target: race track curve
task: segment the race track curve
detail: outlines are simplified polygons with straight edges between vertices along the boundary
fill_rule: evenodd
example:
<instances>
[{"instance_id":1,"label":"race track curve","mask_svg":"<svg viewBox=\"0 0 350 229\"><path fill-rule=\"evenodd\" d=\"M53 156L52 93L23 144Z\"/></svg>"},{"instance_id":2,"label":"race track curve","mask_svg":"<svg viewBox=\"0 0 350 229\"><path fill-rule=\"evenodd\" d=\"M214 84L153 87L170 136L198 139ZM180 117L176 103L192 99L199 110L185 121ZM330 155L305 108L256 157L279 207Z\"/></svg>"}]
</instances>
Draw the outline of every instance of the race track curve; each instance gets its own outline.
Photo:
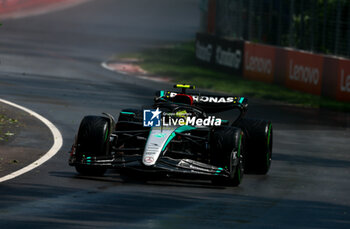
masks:
<instances>
[{"instance_id":1,"label":"race track curve","mask_svg":"<svg viewBox=\"0 0 350 229\"><path fill-rule=\"evenodd\" d=\"M246 175L241 186L237 188L222 188L213 186L205 181L168 180L144 182L136 179L122 180L118 174L112 171L103 177L79 177L73 168L67 166L68 152L81 119L84 115L105 112L116 114L123 108L151 104L154 91L168 86L118 74L101 68L100 64L113 54L135 51L192 39L199 26L199 0L95 0L64 10L16 20L4 20L0 29L0 97L31 109L47 118L59 128L64 138L64 144L59 153L43 165L17 178L0 184L0 228L197 228L350 228L350 176L349 115L341 113L313 109L297 108L267 101L251 99L249 116L270 119L274 122L274 151L272 168L267 176Z\"/></svg>"}]
</instances>

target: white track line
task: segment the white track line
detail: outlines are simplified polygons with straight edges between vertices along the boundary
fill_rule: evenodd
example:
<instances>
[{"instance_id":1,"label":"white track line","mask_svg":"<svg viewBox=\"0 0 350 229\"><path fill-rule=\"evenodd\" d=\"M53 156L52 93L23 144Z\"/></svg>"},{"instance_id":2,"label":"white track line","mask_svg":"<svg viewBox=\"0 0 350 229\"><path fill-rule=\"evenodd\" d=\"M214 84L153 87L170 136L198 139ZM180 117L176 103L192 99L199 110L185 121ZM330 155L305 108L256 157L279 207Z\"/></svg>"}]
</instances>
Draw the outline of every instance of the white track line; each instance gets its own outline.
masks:
<instances>
[{"instance_id":1,"label":"white track line","mask_svg":"<svg viewBox=\"0 0 350 229\"><path fill-rule=\"evenodd\" d=\"M63 144L63 141L62 136L59 130L48 120L42 116L31 110L24 107L8 101L6 100L0 99L0 102L4 103L22 110L33 116L38 119L46 125L50 130L53 136L54 140L54 142L50 150L40 158L27 166L10 174L7 175L0 178L0 183L14 178L28 172L41 165L47 161L51 158L59 151Z\"/></svg>"}]
</instances>

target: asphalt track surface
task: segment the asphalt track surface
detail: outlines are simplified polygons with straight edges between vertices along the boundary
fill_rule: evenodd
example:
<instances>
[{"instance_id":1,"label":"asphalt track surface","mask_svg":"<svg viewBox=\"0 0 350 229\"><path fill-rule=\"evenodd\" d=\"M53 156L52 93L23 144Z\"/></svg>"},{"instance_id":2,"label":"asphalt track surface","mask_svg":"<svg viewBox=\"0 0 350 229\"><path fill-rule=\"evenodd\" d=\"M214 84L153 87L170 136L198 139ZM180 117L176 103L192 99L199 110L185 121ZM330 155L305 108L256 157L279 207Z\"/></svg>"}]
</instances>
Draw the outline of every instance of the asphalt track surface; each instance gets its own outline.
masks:
<instances>
[{"instance_id":1,"label":"asphalt track surface","mask_svg":"<svg viewBox=\"0 0 350 229\"><path fill-rule=\"evenodd\" d=\"M5 20L0 30L0 97L29 108L49 119L60 129L65 143L57 155L40 167L15 179L0 184L0 228L346 228L350 228L350 176L349 115L340 113L292 107L260 100L251 100L249 116L270 119L274 122L274 151L272 168L267 176L246 175L240 188L218 188L204 181L169 180L147 181L131 178L124 180L113 170L103 177L80 177L67 163L69 150L81 118L87 114L98 114L104 111L115 115L124 107L136 107L151 103L154 90L167 86L120 75L101 68L100 63L115 53L131 52L193 38L199 22L198 0L100 0L90 2L68 9L43 15L15 20Z\"/></svg>"}]
</instances>

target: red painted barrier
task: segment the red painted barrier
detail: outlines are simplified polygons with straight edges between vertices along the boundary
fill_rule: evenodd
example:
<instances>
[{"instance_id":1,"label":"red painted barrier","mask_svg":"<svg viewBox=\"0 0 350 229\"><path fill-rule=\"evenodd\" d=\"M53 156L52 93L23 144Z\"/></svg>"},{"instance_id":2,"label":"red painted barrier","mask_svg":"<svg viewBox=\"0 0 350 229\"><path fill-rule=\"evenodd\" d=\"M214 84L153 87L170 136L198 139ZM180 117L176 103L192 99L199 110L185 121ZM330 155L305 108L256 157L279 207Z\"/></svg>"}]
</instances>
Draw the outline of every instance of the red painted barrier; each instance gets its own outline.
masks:
<instances>
[{"instance_id":1,"label":"red painted barrier","mask_svg":"<svg viewBox=\"0 0 350 229\"><path fill-rule=\"evenodd\" d=\"M317 95L321 95L322 84L323 68L323 64L324 60L323 56L294 50L286 50L287 54L287 67L285 73L286 80L285 81L285 85L289 88L298 90L306 92Z\"/></svg>"},{"instance_id":2,"label":"red painted barrier","mask_svg":"<svg viewBox=\"0 0 350 229\"><path fill-rule=\"evenodd\" d=\"M336 97L337 100L346 101L350 101L350 60L342 59L340 59L339 62L338 67L337 78Z\"/></svg>"},{"instance_id":3,"label":"red painted barrier","mask_svg":"<svg viewBox=\"0 0 350 229\"><path fill-rule=\"evenodd\" d=\"M0 17L2 14L6 14L15 12L21 10L33 8L42 5L46 5L54 3L58 3L66 1L69 1L67 0L0 0Z\"/></svg>"},{"instance_id":4,"label":"red painted barrier","mask_svg":"<svg viewBox=\"0 0 350 229\"><path fill-rule=\"evenodd\" d=\"M245 42L244 53L244 64L243 73L244 77L248 79L267 82L271 83L274 81L275 69L275 64L276 48L271 46L254 44L249 42Z\"/></svg>"}]
</instances>

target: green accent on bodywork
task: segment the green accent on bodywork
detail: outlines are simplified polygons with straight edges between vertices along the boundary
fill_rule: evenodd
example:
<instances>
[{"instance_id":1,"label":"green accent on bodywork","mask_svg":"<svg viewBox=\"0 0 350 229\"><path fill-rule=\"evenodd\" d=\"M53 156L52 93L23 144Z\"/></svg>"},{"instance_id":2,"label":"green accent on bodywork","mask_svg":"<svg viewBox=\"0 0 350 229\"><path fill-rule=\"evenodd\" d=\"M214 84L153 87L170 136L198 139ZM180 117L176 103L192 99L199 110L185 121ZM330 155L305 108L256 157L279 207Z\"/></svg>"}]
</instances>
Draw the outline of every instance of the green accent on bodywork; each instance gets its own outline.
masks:
<instances>
[{"instance_id":1,"label":"green accent on bodywork","mask_svg":"<svg viewBox=\"0 0 350 229\"><path fill-rule=\"evenodd\" d=\"M239 103L242 103L244 101L244 97L241 97Z\"/></svg>"},{"instance_id":2,"label":"green accent on bodywork","mask_svg":"<svg viewBox=\"0 0 350 229\"><path fill-rule=\"evenodd\" d=\"M196 129L196 127L186 125L178 127L175 131L177 133L179 133L187 131Z\"/></svg>"},{"instance_id":3,"label":"green accent on bodywork","mask_svg":"<svg viewBox=\"0 0 350 229\"><path fill-rule=\"evenodd\" d=\"M164 95L164 91L160 91L160 97L163 97Z\"/></svg>"},{"instance_id":4,"label":"green accent on bodywork","mask_svg":"<svg viewBox=\"0 0 350 229\"><path fill-rule=\"evenodd\" d=\"M270 124L269 127L268 131L268 135L267 142L268 140L267 145L269 148L270 144L271 130L272 124Z\"/></svg>"},{"instance_id":5,"label":"green accent on bodywork","mask_svg":"<svg viewBox=\"0 0 350 229\"><path fill-rule=\"evenodd\" d=\"M108 136L109 130L107 129L104 140L106 143Z\"/></svg>"},{"instance_id":6,"label":"green accent on bodywork","mask_svg":"<svg viewBox=\"0 0 350 229\"><path fill-rule=\"evenodd\" d=\"M238 159L240 157L241 149L242 135L241 133L240 135L238 147L237 156ZM239 183L241 183L241 172L239 168L240 167L238 167L238 171L237 169ZM236 166L241 166L239 164Z\"/></svg>"},{"instance_id":7,"label":"green accent on bodywork","mask_svg":"<svg viewBox=\"0 0 350 229\"><path fill-rule=\"evenodd\" d=\"M154 135L155 137L160 138L165 137L165 134L162 133Z\"/></svg>"},{"instance_id":8,"label":"green accent on bodywork","mask_svg":"<svg viewBox=\"0 0 350 229\"><path fill-rule=\"evenodd\" d=\"M214 175L217 175L224 170L222 169L224 168L218 167L216 171L216 174Z\"/></svg>"},{"instance_id":9,"label":"green accent on bodywork","mask_svg":"<svg viewBox=\"0 0 350 229\"><path fill-rule=\"evenodd\" d=\"M240 134L239 140L237 153L237 157L240 157L241 150L241 146L242 134Z\"/></svg>"},{"instance_id":10,"label":"green accent on bodywork","mask_svg":"<svg viewBox=\"0 0 350 229\"><path fill-rule=\"evenodd\" d=\"M87 164L91 164L91 161L92 157L86 157L86 162Z\"/></svg>"},{"instance_id":11,"label":"green accent on bodywork","mask_svg":"<svg viewBox=\"0 0 350 229\"><path fill-rule=\"evenodd\" d=\"M125 112L123 111L119 113L121 113L121 114L134 115L136 114L133 112Z\"/></svg>"},{"instance_id":12,"label":"green accent on bodywork","mask_svg":"<svg viewBox=\"0 0 350 229\"><path fill-rule=\"evenodd\" d=\"M228 123L230 121L228 120L222 120L224 119L220 120L225 123Z\"/></svg>"},{"instance_id":13,"label":"green accent on bodywork","mask_svg":"<svg viewBox=\"0 0 350 229\"><path fill-rule=\"evenodd\" d=\"M271 134L272 124L270 123L268 131L267 144L268 150L267 148L268 152L266 155L266 158L267 162L266 162L269 167L270 163L270 159L269 155L270 145Z\"/></svg>"},{"instance_id":14,"label":"green accent on bodywork","mask_svg":"<svg viewBox=\"0 0 350 229\"><path fill-rule=\"evenodd\" d=\"M162 149L162 151L164 151L166 147L169 143L176 135L176 133L179 133L195 129L197 128L190 126L183 125L185 126L181 126L176 129L169 137L165 143Z\"/></svg>"}]
</instances>

